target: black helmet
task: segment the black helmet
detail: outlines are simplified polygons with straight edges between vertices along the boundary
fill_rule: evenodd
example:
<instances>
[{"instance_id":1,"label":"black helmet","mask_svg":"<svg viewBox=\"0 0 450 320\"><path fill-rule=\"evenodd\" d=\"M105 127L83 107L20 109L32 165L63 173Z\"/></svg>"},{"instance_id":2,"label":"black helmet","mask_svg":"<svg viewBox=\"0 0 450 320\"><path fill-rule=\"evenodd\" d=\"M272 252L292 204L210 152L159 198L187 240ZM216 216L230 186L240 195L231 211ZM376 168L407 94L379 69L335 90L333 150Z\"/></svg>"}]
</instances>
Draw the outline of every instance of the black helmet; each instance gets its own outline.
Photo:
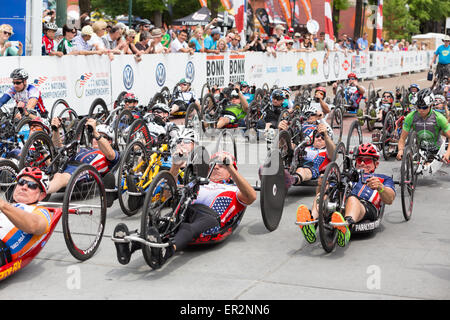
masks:
<instances>
[{"instance_id":1,"label":"black helmet","mask_svg":"<svg viewBox=\"0 0 450 320\"><path fill-rule=\"evenodd\" d=\"M16 79L23 80L27 80L28 78L28 73L22 68L16 68L18 69L14 69L10 75L10 78L14 80Z\"/></svg>"},{"instance_id":2,"label":"black helmet","mask_svg":"<svg viewBox=\"0 0 450 320\"><path fill-rule=\"evenodd\" d=\"M430 106L434 99L434 96L432 91L430 88L426 88L421 90L417 93L417 101L416 105L420 107L426 106Z\"/></svg>"},{"instance_id":3,"label":"black helmet","mask_svg":"<svg viewBox=\"0 0 450 320\"><path fill-rule=\"evenodd\" d=\"M285 93L280 89L276 89L272 92L271 96L271 100L275 99L278 100L284 100L285 98Z\"/></svg>"}]
</instances>

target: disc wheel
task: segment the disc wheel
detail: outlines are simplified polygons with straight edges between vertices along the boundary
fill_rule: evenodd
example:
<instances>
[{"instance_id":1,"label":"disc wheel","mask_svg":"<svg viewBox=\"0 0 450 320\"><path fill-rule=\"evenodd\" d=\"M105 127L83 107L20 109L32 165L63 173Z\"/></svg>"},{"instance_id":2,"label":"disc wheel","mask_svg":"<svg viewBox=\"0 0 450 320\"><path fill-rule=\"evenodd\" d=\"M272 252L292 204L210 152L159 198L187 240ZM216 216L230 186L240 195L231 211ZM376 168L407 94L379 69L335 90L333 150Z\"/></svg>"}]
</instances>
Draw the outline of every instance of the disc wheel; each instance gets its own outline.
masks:
<instances>
[{"instance_id":1,"label":"disc wheel","mask_svg":"<svg viewBox=\"0 0 450 320\"><path fill-rule=\"evenodd\" d=\"M148 185L148 178L143 179L143 175L149 163L149 155L144 145L139 141L137 140L130 143L123 153L119 165L117 183L119 204L124 214L128 216L134 216L139 210L141 206L130 206L129 203L130 198L129 191L129 187L127 183L127 177L131 177L128 181L132 181L136 183L136 188ZM138 199L134 199L132 200L139 201Z\"/></svg>"},{"instance_id":2,"label":"disc wheel","mask_svg":"<svg viewBox=\"0 0 450 320\"><path fill-rule=\"evenodd\" d=\"M417 177L415 171L415 167L413 161L413 154L410 146L406 146L401 163L400 174L400 179L401 195L402 209L403 215L406 221L410 220L413 210L414 193L416 188L416 183Z\"/></svg>"},{"instance_id":3,"label":"disc wheel","mask_svg":"<svg viewBox=\"0 0 450 320\"><path fill-rule=\"evenodd\" d=\"M395 131L395 117L393 113L389 111L386 115L385 120L383 125L381 141L382 143L382 150L383 156L386 161L396 153L397 147L393 152L392 148L392 141L395 137L398 142L398 138Z\"/></svg>"},{"instance_id":4,"label":"disc wheel","mask_svg":"<svg viewBox=\"0 0 450 320\"><path fill-rule=\"evenodd\" d=\"M84 164L77 168L69 181L65 191L63 202L62 224L64 237L67 247L72 255L77 259L81 261L87 260L93 256L99 247L103 234L105 226L107 205L105 188L101 177L97 170L91 165Z\"/></svg>"},{"instance_id":5,"label":"disc wheel","mask_svg":"<svg viewBox=\"0 0 450 320\"><path fill-rule=\"evenodd\" d=\"M341 175L339 167L336 163L333 162L328 165L322 178L322 183L320 189L320 193L318 201L318 208L319 218L318 222L320 239L322 246L327 253L331 252L335 248L337 240L337 229L330 225L332 215L336 208L340 208L341 202L341 193L339 189L341 186ZM333 203L335 208L330 208Z\"/></svg>"},{"instance_id":6,"label":"disc wheel","mask_svg":"<svg viewBox=\"0 0 450 320\"><path fill-rule=\"evenodd\" d=\"M145 197L141 219L140 237L147 241L156 241L149 234L149 228L155 227L163 240L169 238L172 234L175 223L178 222L179 216L174 216L175 209L177 204L177 188L176 183L172 175L166 171L162 171L154 178ZM160 250L143 245L142 250L145 261L152 269L158 269L161 265L160 255L159 254Z\"/></svg>"},{"instance_id":7,"label":"disc wheel","mask_svg":"<svg viewBox=\"0 0 450 320\"><path fill-rule=\"evenodd\" d=\"M346 145L347 153L352 154L357 147L363 143L363 140L361 127L358 120L354 120L350 126L347 137L347 141Z\"/></svg>"}]
</instances>

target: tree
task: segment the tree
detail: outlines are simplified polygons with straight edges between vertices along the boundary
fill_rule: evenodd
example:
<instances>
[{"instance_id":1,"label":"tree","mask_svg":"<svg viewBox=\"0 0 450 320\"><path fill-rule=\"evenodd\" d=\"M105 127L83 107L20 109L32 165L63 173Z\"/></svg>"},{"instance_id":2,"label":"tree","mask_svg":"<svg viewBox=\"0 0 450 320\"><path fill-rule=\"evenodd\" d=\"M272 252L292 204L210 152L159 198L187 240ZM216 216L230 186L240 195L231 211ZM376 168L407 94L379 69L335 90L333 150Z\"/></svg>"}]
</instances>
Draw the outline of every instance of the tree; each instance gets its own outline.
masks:
<instances>
[{"instance_id":1,"label":"tree","mask_svg":"<svg viewBox=\"0 0 450 320\"><path fill-rule=\"evenodd\" d=\"M384 2L383 9L383 27L387 32L389 38L394 39L403 39L401 38L410 39L411 34L418 33L420 24L419 20L415 18L411 15L409 10L407 6L407 0L389 0Z\"/></svg>"},{"instance_id":2,"label":"tree","mask_svg":"<svg viewBox=\"0 0 450 320\"><path fill-rule=\"evenodd\" d=\"M348 0L333 0L332 3L332 18L334 35L336 39L339 37L339 28L340 30L341 26L339 23L340 17L340 11L343 10L347 10L350 6L350 4Z\"/></svg>"},{"instance_id":3,"label":"tree","mask_svg":"<svg viewBox=\"0 0 450 320\"><path fill-rule=\"evenodd\" d=\"M448 0L408 0L409 11L412 16L419 20L421 32L425 32L430 31L426 29L428 29L437 23L444 21L446 18L450 16L450 6Z\"/></svg>"}]
</instances>

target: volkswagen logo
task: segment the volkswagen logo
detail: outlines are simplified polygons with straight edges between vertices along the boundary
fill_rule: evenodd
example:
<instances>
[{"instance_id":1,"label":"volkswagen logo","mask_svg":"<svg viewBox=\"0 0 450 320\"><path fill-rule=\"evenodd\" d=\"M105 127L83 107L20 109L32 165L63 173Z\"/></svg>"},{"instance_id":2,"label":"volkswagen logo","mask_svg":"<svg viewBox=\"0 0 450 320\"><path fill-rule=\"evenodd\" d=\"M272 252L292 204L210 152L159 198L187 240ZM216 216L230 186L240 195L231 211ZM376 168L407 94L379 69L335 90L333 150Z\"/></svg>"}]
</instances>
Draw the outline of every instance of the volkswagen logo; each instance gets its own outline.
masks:
<instances>
[{"instance_id":1,"label":"volkswagen logo","mask_svg":"<svg viewBox=\"0 0 450 320\"><path fill-rule=\"evenodd\" d=\"M133 87L134 81L134 73L132 68L130 65L126 65L123 72L123 79L124 87L128 90L129 90Z\"/></svg>"},{"instance_id":2,"label":"volkswagen logo","mask_svg":"<svg viewBox=\"0 0 450 320\"><path fill-rule=\"evenodd\" d=\"M186 72L185 70L186 75L186 79L189 79L191 82L192 83L195 77L195 68L193 63L192 62L188 62L186 66Z\"/></svg>"},{"instance_id":3,"label":"volkswagen logo","mask_svg":"<svg viewBox=\"0 0 450 320\"><path fill-rule=\"evenodd\" d=\"M166 80L166 70L163 63L159 63L156 68L156 81L159 86L163 86Z\"/></svg>"}]
</instances>

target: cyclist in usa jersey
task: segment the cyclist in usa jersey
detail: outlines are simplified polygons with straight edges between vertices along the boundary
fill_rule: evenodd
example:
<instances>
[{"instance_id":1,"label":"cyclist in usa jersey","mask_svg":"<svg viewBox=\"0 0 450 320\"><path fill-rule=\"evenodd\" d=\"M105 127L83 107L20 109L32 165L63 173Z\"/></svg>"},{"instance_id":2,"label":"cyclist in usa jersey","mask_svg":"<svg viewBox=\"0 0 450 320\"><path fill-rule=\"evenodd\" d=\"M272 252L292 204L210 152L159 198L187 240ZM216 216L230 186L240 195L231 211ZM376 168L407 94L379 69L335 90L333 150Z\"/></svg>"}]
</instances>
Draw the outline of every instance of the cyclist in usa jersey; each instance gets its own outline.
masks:
<instances>
[{"instance_id":1,"label":"cyclist in usa jersey","mask_svg":"<svg viewBox=\"0 0 450 320\"><path fill-rule=\"evenodd\" d=\"M48 190L49 194L56 192L67 185L72 175L78 167L77 163L80 164L89 164L95 167L102 176L105 176L120 160L118 151L114 150L111 145L114 138L114 133L111 127L106 125L96 125L96 120L91 118L86 121L86 126L90 126L93 130L93 135L92 148L80 148L77 154L72 161L73 164L68 164L63 173L55 173L50 183ZM52 121L52 130L56 127L57 131L54 131L52 135L52 140L55 146L62 147L62 144L60 140L59 128L61 124L59 118L54 118Z\"/></svg>"},{"instance_id":2,"label":"cyclist in usa jersey","mask_svg":"<svg viewBox=\"0 0 450 320\"><path fill-rule=\"evenodd\" d=\"M40 91L35 86L31 84L27 84L28 77L28 73L22 68L17 68L11 73L10 77L13 81L13 85L0 99L0 107L7 103L10 99L14 99L18 107L22 111L24 116L28 116L33 119L37 116L44 118L48 118L48 112L44 106Z\"/></svg>"},{"instance_id":3,"label":"cyclist in usa jersey","mask_svg":"<svg viewBox=\"0 0 450 320\"><path fill-rule=\"evenodd\" d=\"M359 181L353 187L351 193L345 204L345 218L337 211L332 214L332 223L343 223L347 221L348 225L337 227L338 231L338 245L342 247L346 245L350 239L350 230L351 226L363 220L375 221L379 215L382 203L389 205L393 203L396 194L394 182L391 177L381 174L376 174L375 171L379 164L379 154L375 146L370 143L359 145L356 155L356 160L355 169L365 171L359 177ZM317 220L319 215L318 212L317 195L313 203L311 211L304 205L300 205L297 210L297 221L302 223ZM308 225L300 225L300 228L308 243L314 243L316 240L316 227L313 223Z\"/></svg>"},{"instance_id":4,"label":"cyclist in usa jersey","mask_svg":"<svg viewBox=\"0 0 450 320\"><path fill-rule=\"evenodd\" d=\"M52 218L51 213L45 208L37 205L38 202L43 200L47 194L48 182L48 177L38 168L34 168L26 167L20 171L17 177L17 184L12 195L13 203L0 199L0 249L0 266L9 263L14 260L21 257L27 252L39 244L40 240L49 232Z\"/></svg>"}]
</instances>

